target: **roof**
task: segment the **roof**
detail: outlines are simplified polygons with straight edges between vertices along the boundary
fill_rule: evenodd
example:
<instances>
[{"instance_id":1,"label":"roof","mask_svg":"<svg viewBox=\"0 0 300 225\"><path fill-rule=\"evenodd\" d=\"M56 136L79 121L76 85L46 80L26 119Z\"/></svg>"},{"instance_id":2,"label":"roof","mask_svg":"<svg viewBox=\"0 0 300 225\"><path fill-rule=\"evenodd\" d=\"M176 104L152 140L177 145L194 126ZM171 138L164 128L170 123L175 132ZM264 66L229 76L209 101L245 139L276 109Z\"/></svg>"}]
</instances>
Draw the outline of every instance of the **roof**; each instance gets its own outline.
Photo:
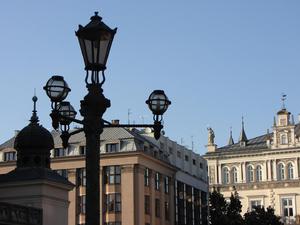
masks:
<instances>
[{"instance_id":1,"label":"roof","mask_svg":"<svg viewBox=\"0 0 300 225\"><path fill-rule=\"evenodd\" d=\"M143 141L151 142L151 143L156 145L157 146L158 145L152 141L154 140L149 140L152 138L147 138L141 134L139 130L135 129L130 130L125 128L111 127L113 128L104 128L103 132L100 136L100 140L103 141L115 140L130 139L137 139ZM85 136L84 132L81 132L71 136L69 140L69 143L73 144L80 143L85 144ZM57 147L62 146L62 142L60 136L60 132L53 130L51 133L53 137L54 141L54 146ZM12 138L0 145L0 150L1 150L5 148L14 148L15 136Z\"/></svg>"},{"instance_id":2,"label":"roof","mask_svg":"<svg viewBox=\"0 0 300 225\"><path fill-rule=\"evenodd\" d=\"M267 140L272 139L273 135L273 133L268 133L263 135L262 135L248 140L246 146L241 146L240 142L236 143L232 145L228 145L218 148L217 148L215 152L207 152L206 155L212 155L221 153L230 152L232 153L238 151L249 151L266 149L268 148L267 144ZM295 125L295 134L296 136L300 136L300 123L299 123Z\"/></svg>"}]
</instances>

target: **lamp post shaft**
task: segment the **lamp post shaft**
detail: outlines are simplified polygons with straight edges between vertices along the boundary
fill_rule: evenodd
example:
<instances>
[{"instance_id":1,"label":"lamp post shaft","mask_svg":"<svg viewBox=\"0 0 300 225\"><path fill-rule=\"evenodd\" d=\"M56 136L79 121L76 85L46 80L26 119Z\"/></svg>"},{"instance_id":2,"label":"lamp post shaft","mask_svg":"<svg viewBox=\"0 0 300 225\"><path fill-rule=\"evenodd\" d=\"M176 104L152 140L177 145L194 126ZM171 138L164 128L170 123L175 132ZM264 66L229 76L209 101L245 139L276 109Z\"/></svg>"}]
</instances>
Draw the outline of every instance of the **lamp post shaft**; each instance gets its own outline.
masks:
<instances>
[{"instance_id":1,"label":"lamp post shaft","mask_svg":"<svg viewBox=\"0 0 300 225\"><path fill-rule=\"evenodd\" d=\"M104 128L102 117L106 109L110 107L110 101L103 96L102 91L101 85L97 84L87 84L88 93L81 102L81 107L80 112L84 119L83 120L84 127L83 128L86 138L86 210L85 225L100 225L100 184L99 180L100 164L100 135L103 131L103 126Z\"/></svg>"}]
</instances>

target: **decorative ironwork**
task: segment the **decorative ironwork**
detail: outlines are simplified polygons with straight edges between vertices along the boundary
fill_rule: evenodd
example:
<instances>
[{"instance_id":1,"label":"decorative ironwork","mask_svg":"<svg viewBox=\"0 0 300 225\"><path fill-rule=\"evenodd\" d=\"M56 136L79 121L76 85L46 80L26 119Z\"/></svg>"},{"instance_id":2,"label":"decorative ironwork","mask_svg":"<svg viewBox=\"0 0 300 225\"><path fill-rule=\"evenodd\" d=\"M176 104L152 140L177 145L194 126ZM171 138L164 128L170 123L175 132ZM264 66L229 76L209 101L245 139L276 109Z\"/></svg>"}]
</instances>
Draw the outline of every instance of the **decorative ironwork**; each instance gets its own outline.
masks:
<instances>
[{"instance_id":1,"label":"decorative ironwork","mask_svg":"<svg viewBox=\"0 0 300 225\"><path fill-rule=\"evenodd\" d=\"M17 205L8 203L0 202L0 224L3 225L42 225L43 217L42 213L42 209Z\"/></svg>"}]
</instances>

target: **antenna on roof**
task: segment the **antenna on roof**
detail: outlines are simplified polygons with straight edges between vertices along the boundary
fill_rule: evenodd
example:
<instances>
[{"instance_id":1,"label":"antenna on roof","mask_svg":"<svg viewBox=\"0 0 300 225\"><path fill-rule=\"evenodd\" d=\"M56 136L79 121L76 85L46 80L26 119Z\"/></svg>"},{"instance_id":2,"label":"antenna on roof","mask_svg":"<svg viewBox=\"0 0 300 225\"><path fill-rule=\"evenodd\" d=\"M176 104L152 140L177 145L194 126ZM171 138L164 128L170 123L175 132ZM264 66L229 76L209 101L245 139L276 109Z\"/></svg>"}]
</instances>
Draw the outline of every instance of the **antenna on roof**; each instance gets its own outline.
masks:
<instances>
[{"instance_id":1,"label":"antenna on roof","mask_svg":"<svg viewBox=\"0 0 300 225\"><path fill-rule=\"evenodd\" d=\"M191 147L194 152L194 142L193 138L194 138L192 134L191 139Z\"/></svg>"},{"instance_id":2,"label":"antenna on roof","mask_svg":"<svg viewBox=\"0 0 300 225\"><path fill-rule=\"evenodd\" d=\"M144 122L145 118L146 117L148 116L142 115L141 115L139 116L142 121L142 124L146 123Z\"/></svg>"},{"instance_id":3,"label":"antenna on roof","mask_svg":"<svg viewBox=\"0 0 300 225\"><path fill-rule=\"evenodd\" d=\"M282 93L282 99L281 97L282 105L282 109L286 109L285 104L286 98L287 100L287 95L284 93Z\"/></svg>"},{"instance_id":4,"label":"antenna on roof","mask_svg":"<svg viewBox=\"0 0 300 225\"><path fill-rule=\"evenodd\" d=\"M131 109L129 107L128 112L128 124L130 124L130 116L132 113Z\"/></svg>"},{"instance_id":5,"label":"antenna on roof","mask_svg":"<svg viewBox=\"0 0 300 225\"><path fill-rule=\"evenodd\" d=\"M181 145L185 144L184 143L184 141L182 137L180 141Z\"/></svg>"}]
</instances>

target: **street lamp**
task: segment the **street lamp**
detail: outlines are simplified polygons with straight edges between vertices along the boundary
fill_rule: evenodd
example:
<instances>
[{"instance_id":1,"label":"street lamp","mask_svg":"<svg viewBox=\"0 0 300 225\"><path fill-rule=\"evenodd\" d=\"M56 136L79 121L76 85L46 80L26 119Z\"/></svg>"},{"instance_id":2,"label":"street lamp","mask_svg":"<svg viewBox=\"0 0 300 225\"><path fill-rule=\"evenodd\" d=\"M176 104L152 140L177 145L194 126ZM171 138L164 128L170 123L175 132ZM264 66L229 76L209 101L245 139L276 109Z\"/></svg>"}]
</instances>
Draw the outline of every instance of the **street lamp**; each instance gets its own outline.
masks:
<instances>
[{"instance_id":1,"label":"street lamp","mask_svg":"<svg viewBox=\"0 0 300 225\"><path fill-rule=\"evenodd\" d=\"M171 103L165 94L163 90L156 90L152 92L146 102L153 114L154 124L112 124L102 118L107 108L110 108L110 100L105 98L103 94L102 86L105 81L105 73L106 65L113 39L117 29L112 29L102 22L102 19L97 12L91 17L91 21L84 27L80 25L76 35L78 38L85 65L86 74L85 81L88 93L81 102L80 113L84 120L79 120L75 118L76 112L69 102L64 101L68 94L71 90L62 76L54 76L49 79L44 88L52 103L52 111L50 115L52 119L52 126L56 131L60 126L63 147L67 149L68 141L70 136L83 131L86 138L86 217L86 225L99 225L100 202L99 185L100 157L100 135L103 131L103 127L150 127L154 129L154 138L159 139L163 127L162 122L162 116ZM83 125L83 128L71 132L69 126L72 121ZM99 73L102 72L102 80L100 80Z\"/></svg>"}]
</instances>

